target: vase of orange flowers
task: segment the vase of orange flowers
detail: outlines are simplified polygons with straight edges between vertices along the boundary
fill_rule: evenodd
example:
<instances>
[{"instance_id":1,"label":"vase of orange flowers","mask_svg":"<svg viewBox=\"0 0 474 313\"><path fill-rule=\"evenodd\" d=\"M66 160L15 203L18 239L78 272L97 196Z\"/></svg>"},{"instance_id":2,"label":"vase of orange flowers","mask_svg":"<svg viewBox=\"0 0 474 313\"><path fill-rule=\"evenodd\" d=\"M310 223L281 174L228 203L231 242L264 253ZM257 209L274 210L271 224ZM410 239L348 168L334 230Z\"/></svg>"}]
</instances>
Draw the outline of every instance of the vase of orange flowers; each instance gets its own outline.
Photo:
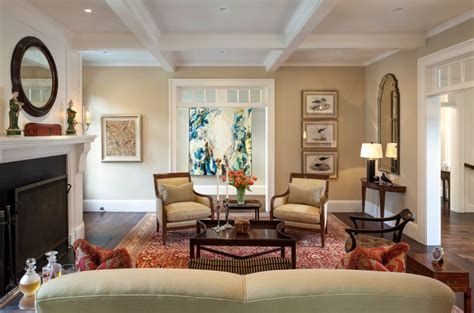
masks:
<instances>
[{"instance_id":1,"label":"vase of orange flowers","mask_svg":"<svg viewBox=\"0 0 474 313\"><path fill-rule=\"evenodd\" d=\"M255 181L257 181L257 177L253 176L246 176L243 170L239 170L237 171L229 171L228 175L229 185L230 185L236 188L237 192L237 203L243 205L245 202L245 194L247 190L251 192L250 186L254 185Z\"/></svg>"}]
</instances>

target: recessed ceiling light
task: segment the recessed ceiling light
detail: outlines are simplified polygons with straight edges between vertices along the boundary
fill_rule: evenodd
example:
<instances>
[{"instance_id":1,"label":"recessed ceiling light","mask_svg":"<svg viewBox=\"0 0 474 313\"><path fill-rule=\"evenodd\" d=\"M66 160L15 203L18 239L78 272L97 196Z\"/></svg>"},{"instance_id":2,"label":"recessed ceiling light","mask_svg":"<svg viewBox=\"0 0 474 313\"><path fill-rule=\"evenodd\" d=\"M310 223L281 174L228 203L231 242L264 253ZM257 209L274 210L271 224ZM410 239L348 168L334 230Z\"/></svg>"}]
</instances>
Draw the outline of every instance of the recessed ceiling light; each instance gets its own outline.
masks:
<instances>
[{"instance_id":1,"label":"recessed ceiling light","mask_svg":"<svg viewBox=\"0 0 474 313\"><path fill-rule=\"evenodd\" d=\"M92 9L87 8L83 10L85 11L83 12L88 13L92 13Z\"/></svg>"},{"instance_id":2,"label":"recessed ceiling light","mask_svg":"<svg viewBox=\"0 0 474 313\"><path fill-rule=\"evenodd\" d=\"M400 11L403 9L400 7L393 9L394 12L399 11Z\"/></svg>"},{"instance_id":3,"label":"recessed ceiling light","mask_svg":"<svg viewBox=\"0 0 474 313\"><path fill-rule=\"evenodd\" d=\"M340 50L331 50L330 52L333 54L340 54L343 52Z\"/></svg>"},{"instance_id":4,"label":"recessed ceiling light","mask_svg":"<svg viewBox=\"0 0 474 313\"><path fill-rule=\"evenodd\" d=\"M225 54L225 50L219 50L218 53L221 54Z\"/></svg>"},{"instance_id":5,"label":"recessed ceiling light","mask_svg":"<svg viewBox=\"0 0 474 313\"><path fill-rule=\"evenodd\" d=\"M105 50L101 52L104 54L110 54L110 52L109 51L105 51Z\"/></svg>"},{"instance_id":6,"label":"recessed ceiling light","mask_svg":"<svg viewBox=\"0 0 474 313\"><path fill-rule=\"evenodd\" d=\"M219 7L219 11L225 13L229 12L230 11L228 7Z\"/></svg>"}]
</instances>

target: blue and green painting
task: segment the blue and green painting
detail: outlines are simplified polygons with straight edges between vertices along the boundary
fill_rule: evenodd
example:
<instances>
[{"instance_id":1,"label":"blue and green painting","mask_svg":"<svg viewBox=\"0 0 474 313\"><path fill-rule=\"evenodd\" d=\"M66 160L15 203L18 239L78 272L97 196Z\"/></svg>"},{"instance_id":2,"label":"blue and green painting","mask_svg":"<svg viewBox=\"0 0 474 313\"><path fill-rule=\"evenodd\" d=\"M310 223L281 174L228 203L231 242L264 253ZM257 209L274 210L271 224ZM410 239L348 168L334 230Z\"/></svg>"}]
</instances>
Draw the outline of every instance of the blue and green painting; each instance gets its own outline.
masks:
<instances>
[{"instance_id":1,"label":"blue and green painting","mask_svg":"<svg viewBox=\"0 0 474 313\"><path fill-rule=\"evenodd\" d=\"M234 170L243 169L246 175L251 175L252 167L252 109L226 108L191 108L189 111L189 170L192 175L216 175L217 169L216 159L224 160L224 156L229 160L229 169Z\"/></svg>"}]
</instances>

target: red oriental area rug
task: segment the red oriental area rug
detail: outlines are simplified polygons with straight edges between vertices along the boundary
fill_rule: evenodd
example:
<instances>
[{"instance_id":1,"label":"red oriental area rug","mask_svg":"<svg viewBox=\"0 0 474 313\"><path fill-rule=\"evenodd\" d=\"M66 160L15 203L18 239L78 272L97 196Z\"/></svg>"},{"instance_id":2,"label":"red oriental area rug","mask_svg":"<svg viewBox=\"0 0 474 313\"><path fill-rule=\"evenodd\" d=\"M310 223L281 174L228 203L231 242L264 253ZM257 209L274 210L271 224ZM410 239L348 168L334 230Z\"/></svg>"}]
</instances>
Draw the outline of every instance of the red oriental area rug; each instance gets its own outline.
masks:
<instances>
[{"instance_id":1,"label":"red oriental area rug","mask_svg":"<svg viewBox=\"0 0 474 313\"><path fill-rule=\"evenodd\" d=\"M172 231L168 233L167 246L162 245L161 232L156 234L156 215L148 212L143 218L119 244L117 248L126 248L129 252L136 267L141 268L187 268L189 257L189 238L195 235L195 229ZM297 268L334 268L344 254L344 244L348 236L344 230L348 226L330 214L328 218L328 228L329 232L326 236L326 245L322 249L319 234L311 231L287 230L287 234L297 239ZM267 249L265 248L241 247L219 247L220 250L239 255L248 254ZM201 257L206 258L222 258L222 257L202 250ZM252 214L239 214L238 217L253 218ZM268 214L262 214L260 219L268 219ZM232 214L233 219L238 214ZM277 258L279 253L274 253ZM289 259L289 250L287 256Z\"/></svg>"}]
</instances>

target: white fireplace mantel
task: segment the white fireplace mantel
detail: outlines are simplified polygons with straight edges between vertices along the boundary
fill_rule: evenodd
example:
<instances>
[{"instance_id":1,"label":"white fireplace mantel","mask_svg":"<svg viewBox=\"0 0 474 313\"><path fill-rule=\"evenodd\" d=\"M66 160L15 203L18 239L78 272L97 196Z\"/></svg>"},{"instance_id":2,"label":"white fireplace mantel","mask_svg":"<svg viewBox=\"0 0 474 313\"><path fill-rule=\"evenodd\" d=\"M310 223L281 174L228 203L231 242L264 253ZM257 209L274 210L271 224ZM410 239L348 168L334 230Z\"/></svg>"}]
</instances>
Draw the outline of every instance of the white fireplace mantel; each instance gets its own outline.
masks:
<instances>
[{"instance_id":1,"label":"white fireplace mantel","mask_svg":"<svg viewBox=\"0 0 474 313\"><path fill-rule=\"evenodd\" d=\"M13 137L0 137L0 163L5 163L35 159L60 155L67 155L67 167L68 183L72 186L68 195L68 218L69 242L72 243L77 239L84 237L83 206L83 176L85 168L85 162L87 154L90 150L91 143L95 140L96 136L90 135L83 135L79 136L63 136Z\"/></svg>"}]
</instances>

